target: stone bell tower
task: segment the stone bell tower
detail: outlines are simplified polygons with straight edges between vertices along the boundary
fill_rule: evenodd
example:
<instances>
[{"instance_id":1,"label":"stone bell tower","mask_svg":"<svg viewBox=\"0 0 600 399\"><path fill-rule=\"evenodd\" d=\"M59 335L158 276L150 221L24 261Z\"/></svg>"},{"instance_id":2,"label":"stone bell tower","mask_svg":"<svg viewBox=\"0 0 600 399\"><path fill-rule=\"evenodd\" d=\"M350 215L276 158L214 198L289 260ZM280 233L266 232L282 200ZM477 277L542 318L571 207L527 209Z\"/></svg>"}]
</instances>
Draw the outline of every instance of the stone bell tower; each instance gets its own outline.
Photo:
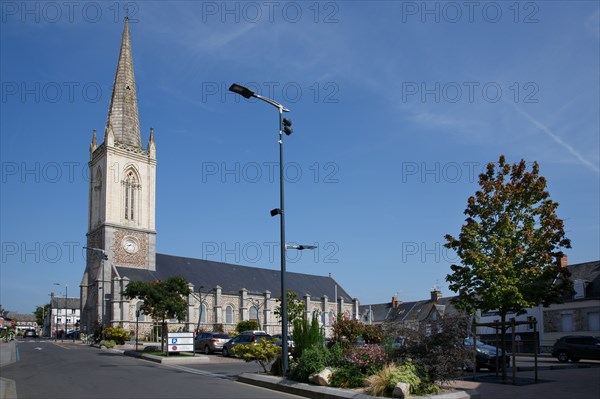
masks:
<instances>
[{"instance_id":1,"label":"stone bell tower","mask_svg":"<svg viewBox=\"0 0 600 399\"><path fill-rule=\"evenodd\" d=\"M112 297L111 281L117 276L115 266L155 270L156 237L155 224L155 197L156 151L153 129L150 129L149 140L146 148L142 147L128 18L125 18L123 34L103 141L100 145L94 130L90 147L90 172L87 247L102 250L107 258L102 262L102 251L88 250L85 270L81 285L82 315L82 328L86 327L87 333L91 333L96 323L109 324L112 318L109 304Z\"/></svg>"}]
</instances>

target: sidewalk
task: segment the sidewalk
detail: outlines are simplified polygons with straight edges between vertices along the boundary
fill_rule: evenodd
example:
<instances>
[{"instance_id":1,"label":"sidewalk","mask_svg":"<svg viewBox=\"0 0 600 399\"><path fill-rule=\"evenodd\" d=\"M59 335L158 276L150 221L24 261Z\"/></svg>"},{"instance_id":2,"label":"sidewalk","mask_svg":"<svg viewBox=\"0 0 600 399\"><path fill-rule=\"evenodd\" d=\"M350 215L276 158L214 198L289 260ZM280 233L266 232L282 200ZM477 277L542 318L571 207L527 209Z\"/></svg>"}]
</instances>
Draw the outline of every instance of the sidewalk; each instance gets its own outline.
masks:
<instances>
[{"instance_id":1,"label":"sidewalk","mask_svg":"<svg viewBox=\"0 0 600 399\"><path fill-rule=\"evenodd\" d=\"M600 367L593 367L586 368L577 368L549 370L545 369L538 372L538 383L518 386L512 386L509 379L509 384L496 383L481 377L475 381L456 381L452 386L456 388L469 389L476 389L480 394L482 399L505 399L509 398L527 399L531 398L556 399L595 399L600 398ZM535 373L528 371L517 373L517 379L529 379L533 381Z\"/></svg>"},{"instance_id":2,"label":"sidewalk","mask_svg":"<svg viewBox=\"0 0 600 399\"><path fill-rule=\"evenodd\" d=\"M13 363L17 360L16 341L5 343L7 342L0 342L0 368ZM16 398L16 386L14 381L0 377L0 399L11 399Z\"/></svg>"},{"instance_id":3,"label":"sidewalk","mask_svg":"<svg viewBox=\"0 0 600 399\"><path fill-rule=\"evenodd\" d=\"M0 367L7 365L16 361L16 341L6 342L0 340Z\"/></svg>"}]
</instances>

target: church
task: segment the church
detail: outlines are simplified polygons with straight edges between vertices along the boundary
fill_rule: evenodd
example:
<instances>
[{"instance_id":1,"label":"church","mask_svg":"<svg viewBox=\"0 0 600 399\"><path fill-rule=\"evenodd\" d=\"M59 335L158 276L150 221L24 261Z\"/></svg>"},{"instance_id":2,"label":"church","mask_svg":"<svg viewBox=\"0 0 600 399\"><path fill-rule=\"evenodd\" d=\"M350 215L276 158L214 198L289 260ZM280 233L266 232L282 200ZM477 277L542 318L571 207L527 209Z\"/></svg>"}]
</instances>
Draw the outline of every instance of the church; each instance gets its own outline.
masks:
<instances>
[{"instance_id":1,"label":"church","mask_svg":"<svg viewBox=\"0 0 600 399\"><path fill-rule=\"evenodd\" d=\"M151 129L146 147L142 146L129 26L127 17L124 26L112 94L102 143L99 143L94 129L89 151L89 166L90 170L86 265L81 284L81 331L90 334L99 326L120 326L129 331L135 330L137 324L140 337L152 330L154 322L146 315L135 316L141 305L139 299L129 300L120 294L130 281L150 281L163 280L173 276L182 276L188 281L194 294L188 297L187 319L182 323L172 319L169 327L192 332L199 325L208 332L218 327L228 332L234 330L237 323L244 320L257 320L262 329L271 334L281 332L281 325L274 313L277 303L276 299L281 297L280 271L156 253L155 204L157 153L153 129ZM305 316L317 315L326 330L340 313L346 318L359 318L359 300L350 296L331 276L322 276L286 272L287 286L305 304Z\"/></svg>"}]
</instances>

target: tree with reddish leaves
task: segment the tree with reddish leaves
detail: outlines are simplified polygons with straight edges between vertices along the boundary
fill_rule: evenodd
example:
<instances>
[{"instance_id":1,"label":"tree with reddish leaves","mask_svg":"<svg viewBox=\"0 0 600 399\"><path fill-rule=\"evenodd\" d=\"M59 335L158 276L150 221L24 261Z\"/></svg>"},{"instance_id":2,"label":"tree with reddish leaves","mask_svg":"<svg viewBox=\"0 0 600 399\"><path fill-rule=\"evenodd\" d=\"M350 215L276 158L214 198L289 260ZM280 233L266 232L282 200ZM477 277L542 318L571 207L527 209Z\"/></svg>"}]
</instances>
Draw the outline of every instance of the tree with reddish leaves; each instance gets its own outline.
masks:
<instances>
[{"instance_id":1,"label":"tree with reddish leaves","mask_svg":"<svg viewBox=\"0 0 600 399\"><path fill-rule=\"evenodd\" d=\"M465 212L467 217L458 237L447 234L445 247L456 251L462 263L451 265L452 273L446 277L450 289L459 294L454 303L457 308L473 315L478 309L484 312L493 310L498 311L501 321L502 353L506 350L505 333L507 329L506 314L523 314L527 308L561 302L562 297L573 292L568 270L557 265L556 259L563 256L562 249L570 248L570 240L565 236L564 222L555 214L559 203L552 201L548 192L546 179L539 175L539 166L535 161L529 171L524 160L512 165L506 163L505 156L500 156L498 164L489 163L485 172L479 176L480 190L470 197ZM506 362L502 361L502 376L506 378Z\"/></svg>"}]
</instances>

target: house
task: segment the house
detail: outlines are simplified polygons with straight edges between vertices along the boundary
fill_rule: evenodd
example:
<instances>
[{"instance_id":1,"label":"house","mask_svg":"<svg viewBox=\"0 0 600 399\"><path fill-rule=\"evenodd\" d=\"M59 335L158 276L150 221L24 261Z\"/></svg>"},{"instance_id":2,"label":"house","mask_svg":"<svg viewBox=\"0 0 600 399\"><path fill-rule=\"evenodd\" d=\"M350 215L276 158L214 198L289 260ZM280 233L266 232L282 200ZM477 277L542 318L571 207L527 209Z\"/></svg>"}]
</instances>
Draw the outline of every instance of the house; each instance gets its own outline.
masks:
<instances>
[{"instance_id":1,"label":"house","mask_svg":"<svg viewBox=\"0 0 600 399\"><path fill-rule=\"evenodd\" d=\"M64 297L56 296L51 292L50 311L45 316L41 335L51 337L60 337L64 333L74 330L78 330L80 326L81 310L81 303L80 298Z\"/></svg>"},{"instance_id":2,"label":"house","mask_svg":"<svg viewBox=\"0 0 600 399\"><path fill-rule=\"evenodd\" d=\"M6 312L6 319L9 320L14 321L14 323L9 323L14 327L17 334L21 333L28 329L33 329L39 333L38 325L35 316L32 314L23 314L12 312Z\"/></svg>"},{"instance_id":3,"label":"house","mask_svg":"<svg viewBox=\"0 0 600 399\"><path fill-rule=\"evenodd\" d=\"M359 306L360 312L360 321L366 324L384 324L388 327L393 326L399 328L408 328L416 330L424 323L431 321L435 321L447 315L459 314L451 302L453 297L444 298L439 290L435 288L430 292L429 299L417 301L405 302L398 301L394 295L390 303L363 305Z\"/></svg>"},{"instance_id":4,"label":"house","mask_svg":"<svg viewBox=\"0 0 600 399\"><path fill-rule=\"evenodd\" d=\"M558 267L565 267L569 270L575 291L573 295L562 298L563 304L553 304L547 307L540 306L525 309L525 314L520 315L508 314L507 320L514 318L516 322L525 322L538 321L534 329L533 324L520 324L515 327L517 351L532 352L535 340L538 340L538 349L542 352L549 352L557 339L565 335L600 335L600 261L595 261L569 265L567 257L563 256L558 262ZM478 323L491 323L499 320L498 312L477 312ZM481 339L492 342L496 340L495 329L488 327L478 327L477 331Z\"/></svg>"},{"instance_id":5,"label":"house","mask_svg":"<svg viewBox=\"0 0 600 399\"><path fill-rule=\"evenodd\" d=\"M542 325L541 331L540 344L543 350L549 350L555 341L563 335L587 335L600 336L600 260L596 261L567 265L565 256L563 267L567 267L571 275L575 292L572 296L564 298L563 304L554 304L547 308L542 308L540 324Z\"/></svg>"}]
</instances>

